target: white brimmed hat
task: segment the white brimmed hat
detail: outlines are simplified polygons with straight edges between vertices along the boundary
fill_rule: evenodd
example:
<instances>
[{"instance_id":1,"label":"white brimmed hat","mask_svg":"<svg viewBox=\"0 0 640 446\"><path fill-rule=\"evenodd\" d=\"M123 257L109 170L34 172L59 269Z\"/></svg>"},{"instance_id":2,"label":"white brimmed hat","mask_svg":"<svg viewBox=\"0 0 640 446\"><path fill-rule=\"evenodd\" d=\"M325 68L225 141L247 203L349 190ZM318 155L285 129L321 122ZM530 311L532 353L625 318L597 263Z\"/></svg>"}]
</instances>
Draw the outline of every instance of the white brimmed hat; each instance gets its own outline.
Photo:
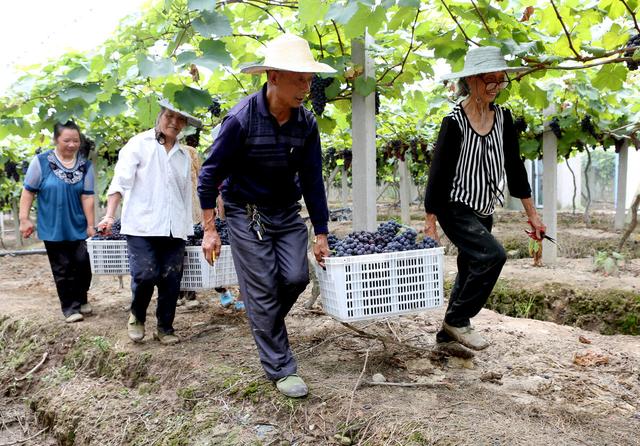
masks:
<instances>
[{"instance_id":1,"label":"white brimmed hat","mask_svg":"<svg viewBox=\"0 0 640 446\"><path fill-rule=\"evenodd\" d=\"M181 115L186 118L187 124L196 128L202 128L202 121L188 113L185 112L178 109L165 98L161 98L157 101L160 107L170 110Z\"/></svg>"},{"instance_id":2,"label":"white brimmed hat","mask_svg":"<svg viewBox=\"0 0 640 446\"><path fill-rule=\"evenodd\" d=\"M268 70L277 70L307 73L334 73L337 71L327 64L314 61L308 42L301 38L292 34L284 34L279 36L267 43L264 49L264 53L265 57L263 62L259 64L252 64L241 69L241 73L255 74L262 73Z\"/></svg>"},{"instance_id":3,"label":"white brimmed hat","mask_svg":"<svg viewBox=\"0 0 640 446\"><path fill-rule=\"evenodd\" d=\"M528 67L509 67L506 62L499 48L490 46L478 47L470 48L467 53L465 59L464 67L462 71L446 74L440 77L441 80L448 80L462 78L475 75L494 72L514 72L526 70Z\"/></svg>"}]
</instances>

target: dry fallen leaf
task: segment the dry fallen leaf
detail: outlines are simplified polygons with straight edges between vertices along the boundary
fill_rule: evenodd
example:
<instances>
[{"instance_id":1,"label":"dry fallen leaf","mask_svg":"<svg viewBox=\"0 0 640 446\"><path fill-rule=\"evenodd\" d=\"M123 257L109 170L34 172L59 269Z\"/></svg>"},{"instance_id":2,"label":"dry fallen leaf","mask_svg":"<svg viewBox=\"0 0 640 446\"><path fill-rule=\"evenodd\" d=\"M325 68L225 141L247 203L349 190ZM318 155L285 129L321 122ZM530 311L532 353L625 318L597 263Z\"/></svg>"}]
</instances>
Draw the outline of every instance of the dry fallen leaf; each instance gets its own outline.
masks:
<instances>
[{"instance_id":1,"label":"dry fallen leaf","mask_svg":"<svg viewBox=\"0 0 640 446\"><path fill-rule=\"evenodd\" d=\"M189 70L189 72L194 82L198 82L200 78L199 71L196 65L195 64L191 64Z\"/></svg>"},{"instance_id":2,"label":"dry fallen leaf","mask_svg":"<svg viewBox=\"0 0 640 446\"><path fill-rule=\"evenodd\" d=\"M609 357L603 354L592 352L594 351L588 351L582 354L578 353L574 353L573 362L574 364L586 367L588 366L605 365L609 363Z\"/></svg>"},{"instance_id":3,"label":"dry fallen leaf","mask_svg":"<svg viewBox=\"0 0 640 446\"><path fill-rule=\"evenodd\" d=\"M581 335L580 335L578 339L580 340L578 341L584 344L591 344L592 342L591 340Z\"/></svg>"},{"instance_id":4,"label":"dry fallen leaf","mask_svg":"<svg viewBox=\"0 0 640 446\"><path fill-rule=\"evenodd\" d=\"M529 6L525 8L521 17L519 21L522 22L528 21L533 14L535 9L533 6Z\"/></svg>"}]
</instances>

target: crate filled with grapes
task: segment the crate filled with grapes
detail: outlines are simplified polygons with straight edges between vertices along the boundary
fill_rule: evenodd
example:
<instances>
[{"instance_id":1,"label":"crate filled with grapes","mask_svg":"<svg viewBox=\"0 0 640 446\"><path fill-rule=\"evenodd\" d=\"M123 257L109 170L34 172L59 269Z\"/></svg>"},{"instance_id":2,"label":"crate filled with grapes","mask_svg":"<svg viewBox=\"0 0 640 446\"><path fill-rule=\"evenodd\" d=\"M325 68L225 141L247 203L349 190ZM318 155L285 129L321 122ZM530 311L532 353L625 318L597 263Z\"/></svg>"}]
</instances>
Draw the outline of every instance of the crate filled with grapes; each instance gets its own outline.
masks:
<instances>
[{"instance_id":1,"label":"crate filled with grapes","mask_svg":"<svg viewBox=\"0 0 640 446\"><path fill-rule=\"evenodd\" d=\"M315 265L319 282L324 311L335 319L344 322L373 319L417 312L441 306L444 300L443 278L444 250L431 238L425 237L419 241L417 232L394 221L389 221L379 225L375 232L360 231L352 233L341 239L329 234L329 246L333 255L325 259L325 270Z\"/></svg>"},{"instance_id":2,"label":"crate filled with grapes","mask_svg":"<svg viewBox=\"0 0 640 446\"><path fill-rule=\"evenodd\" d=\"M199 224L194 225L194 235L188 237L183 268L183 276L181 284L181 290L188 291L194 291L224 286L238 285L238 281L230 249L226 221L216 218L215 224L222 243L221 251L219 256L211 266L204 258L201 246L204 233L202 226Z\"/></svg>"},{"instance_id":3,"label":"crate filled with grapes","mask_svg":"<svg viewBox=\"0 0 640 446\"><path fill-rule=\"evenodd\" d=\"M98 233L94 236L86 240L87 249L90 259L91 270L94 275L125 275L129 274L129 266L127 245L125 236L120 233L121 223L119 219L116 219L109 234Z\"/></svg>"},{"instance_id":4,"label":"crate filled with grapes","mask_svg":"<svg viewBox=\"0 0 640 446\"><path fill-rule=\"evenodd\" d=\"M211 267L204 258L201 247L203 232L201 224L194 225L194 235L187 238L183 268L183 275L180 289L184 291L194 291L224 286L237 285L238 282L230 250L225 220L216 219L216 227L220 236L222 244L220 255ZM98 234L87 240L87 248L89 253L92 273L96 275L126 275L130 273L126 237L120 233L120 220L115 220L110 234Z\"/></svg>"}]
</instances>

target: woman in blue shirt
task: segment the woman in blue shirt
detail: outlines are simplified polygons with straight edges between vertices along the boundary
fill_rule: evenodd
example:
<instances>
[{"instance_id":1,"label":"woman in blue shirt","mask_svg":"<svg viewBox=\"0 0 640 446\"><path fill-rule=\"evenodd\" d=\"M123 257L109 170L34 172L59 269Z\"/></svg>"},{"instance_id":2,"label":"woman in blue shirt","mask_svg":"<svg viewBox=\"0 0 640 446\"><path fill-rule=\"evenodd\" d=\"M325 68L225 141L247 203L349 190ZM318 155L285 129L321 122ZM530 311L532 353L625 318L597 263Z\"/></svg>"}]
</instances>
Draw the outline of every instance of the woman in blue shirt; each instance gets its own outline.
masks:
<instances>
[{"instance_id":1,"label":"woman in blue shirt","mask_svg":"<svg viewBox=\"0 0 640 446\"><path fill-rule=\"evenodd\" d=\"M72 120L64 124L58 123L54 126L54 140L55 148L40 154L33 158L28 168L20 200L19 223L22 236L27 238L37 229L38 236L44 242L54 278L63 313L67 324L83 320L83 315L93 312L87 300L87 293L92 277L85 239L94 235L94 171L90 161L78 154L81 144L80 129ZM36 195L38 196L37 217L37 228L31 220L29 214Z\"/></svg>"}]
</instances>

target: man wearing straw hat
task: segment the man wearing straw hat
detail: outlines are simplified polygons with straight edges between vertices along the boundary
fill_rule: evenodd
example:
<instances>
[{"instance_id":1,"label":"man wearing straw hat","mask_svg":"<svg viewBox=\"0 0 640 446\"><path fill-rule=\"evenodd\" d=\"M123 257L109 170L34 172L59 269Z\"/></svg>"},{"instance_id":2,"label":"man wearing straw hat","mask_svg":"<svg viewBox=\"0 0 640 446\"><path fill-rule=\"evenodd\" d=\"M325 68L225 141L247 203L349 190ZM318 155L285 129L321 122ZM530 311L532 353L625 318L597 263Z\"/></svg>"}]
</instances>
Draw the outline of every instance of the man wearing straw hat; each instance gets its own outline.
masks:
<instances>
[{"instance_id":1,"label":"man wearing straw hat","mask_svg":"<svg viewBox=\"0 0 640 446\"><path fill-rule=\"evenodd\" d=\"M313 250L316 260L322 264L322 258L329 255L327 239L328 227L328 210L322 176L320 137L315 117L301 105L308 94L313 73L335 73L330 66L315 61L306 40L285 33L266 44L264 63L245 67L241 72L253 74L266 73L268 79L261 90L241 100L223 119L220 131L212 146L210 155L204 163L200 174L198 190L204 221L203 251L206 258L214 261L220 250L220 241L214 225L216 198L220 184L228 227L231 249L247 314L262 365L268 378L274 381L278 390L288 397L302 397L308 393L307 385L297 374L297 364L290 348L284 319L309 282L306 227L300 216L300 197L304 198L316 236Z\"/></svg>"},{"instance_id":2,"label":"man wearing straw hat","mask_svg":"<svg viewBox=\"0 0 640 446\"><path fill-rule=\"evenodd\" d=\"M455 341L478 351L490 345L471 325L470 320L479 313L486 302L507 259L504 249L491 233L495 206L503 203L503 191L505 176L511 195L521 199L530 224L538 240L546 229L534 207L526 171L519 152L518 138L510 111L493 103L499 92L510 84L506 73L524 69L520 67L508 67L498 47L469 48L462 71L445 75L443 79L459 79L459 90L463 100L443 119L432 162L425 197L426 222L425 233L437 240L436 219L447 236L458 249L458 272L450 297L441 331L436 336L437 343Z\"/></svg>"}]
</instances>

